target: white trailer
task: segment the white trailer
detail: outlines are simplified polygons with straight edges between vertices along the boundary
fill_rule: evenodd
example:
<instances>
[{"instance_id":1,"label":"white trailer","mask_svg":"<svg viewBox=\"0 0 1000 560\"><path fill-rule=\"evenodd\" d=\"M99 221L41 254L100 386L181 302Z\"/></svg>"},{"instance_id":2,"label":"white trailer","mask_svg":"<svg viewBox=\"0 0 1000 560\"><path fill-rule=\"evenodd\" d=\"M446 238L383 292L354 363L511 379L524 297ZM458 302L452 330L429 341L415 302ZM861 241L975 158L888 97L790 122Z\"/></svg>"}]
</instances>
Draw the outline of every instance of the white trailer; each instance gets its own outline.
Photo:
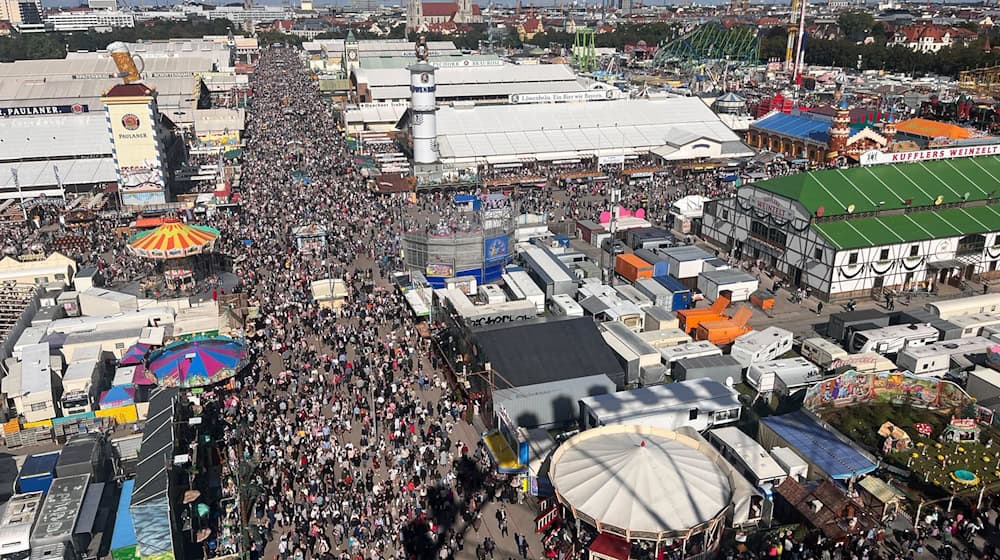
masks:
<instances>
[{"instance_id":1,"label":"white trailer","mask_svg":"<svg viewBox=\"0 0 1000 560\"><path fill-rule=\"evenodd\" d=\"M848 357L849 353L835 341L818 337L804 339L801 349L801 355L816 364L822 369L826 370L833 369L833 364L838 360Z\"/></svg>"},{"instance_id":2,"label":"white trailer","mask_svg":"<svg viewBox=\"0 0 1000 560\"><path fill-rule=\"evenodd\" d=\"M523 299L534 303L539 314L545 313L545 294L531 278L527 272L520 270L512 270L502 274L502 278L507 287L516 295L517 299Z\"/></svg>"},{"instance_id":3,"label":"white trailer","mask_svg":"<svg viewBox=\"0 0 1000 560\"><path fill-rule=\"evenodd\" d=\"M723 290L727 290L732 293L731 302L747 301L752 293L759 288L759 280L754 276L741 270L731 269L723 269L704 272L699 275L697 283L698 288L708 301L715 301Z\"/></svg>"},{"instance_id":4,"label":"white trailer","mask_svg":"<svg viewBox=\"0 0 1000 560\"><path fill-rule=\"evenodd\" d=\"M700 275L704 269L704 262L716 257L714 255L694 245L688 245L661 249L660 252L666 259L668 263L669 274L674 277L680 279L694 278Z\"/></svg>"},{"instance_id":5,"label":"white trailer","mask_svg":"<svg viewBox=\"0 0 1000 560\"><path fill-rule=\"evenodd\" d=\"M581 317L585 315L583 309L570 295L565 294L554 294L549 300L549 312L554 315L559 316Z\"/></svg>"},{"instance_id":6,"label":"white trailer","mask_svg":"<svg viewBox=\"0 0 1000 560\"><path fill-rule=\"evenodd\" d=\"M897 353L908 347L928 345L938 341L939 331L928 324L904 324L853 332L849 337L847 347L851 353L862 353L872 351L885 355Z\"/></svg>"},{"instance_id":7,"label":"white trailer","mask_svg":"<svg viewBox=\"0 0 1000 560\"><path fill-rule=\"evenodd\" d=\"M950 320L958 316L1000 312L1000 293L996 293L934 302L926 305L926 309L938 318Z\"/></svg>"},{"instance_id":8,"label":"white trailer","mask_svg":"<svg viewBox=\"0 0 1000 560\"><path fill-rule=\"evenodd\" d=\"M731 356L735 359L745 368L755 363L765 362L777 359L784 354L792 349L793 337L793 332L781 328L772 326L760 331L752 331L738 337L734 342L731 349Z\"/></svg>"},{"instance_id":9,"label":"white trailer","mask_svg":"<svg viewBox=\"0 0 1000 560\"><path fill-rule=\"evenodd\" d=\"M713 444L730 463L757 488L768 483L778 486L787 476L786 471L758 442L735 426L727 426L710 430L706 433L708 441Z\"/></svg>"},{"instance_id":10,"label":"white trailer","mask_svg":"<svg viewBox=\"0 0 1000 560\"><path fill-rule=\"evenodd\" d=\"M896 362L899 368L907 370L918 376L924 377L929 376L935 377L943 375L949 371L953 357L985 353L989 347L996 344L985 337L977 336L973 337L938 342L924 346L907 348L898 353Z\"/></svg>"},{"instance_id":11,"label":"white trailer","mask_svg":"<svg viewBox=\"0 0 1000 560\"><path fill-rule=\"evenodd\" d=\"M775 391L783 394L787 394L811 385L821 380L823 376L817 365L801 357L768 361L751 365L745 375L747 384L762 394Z\"/></svg>"},{"instance_id":12,"label":"white trailer","mask_svg":"<svg viewBox=\"0 0 1000 560\"><path fill-rule=\"evenodd\" d=\"M773 447L770 451L771 455L780 466L784 469L788 476L797 481L806 479L808 474L809 467L808 463L789 447Z\"/></svg>"},{"instance_id":13,"label":"white trailer","mask_svg":"<svg viewBox=\"0 0 1000 560\"><path fill-rule=\"evenodd\" d=\"M722 350L710 342L702 340L658 349L664 364L671 365L680 359L709 356L718 356L722 355Z\"/></svg>"},{"instance_id":14,"label":"white trailer","mask_svg":"<svg viewBox=\"0 0 1000 560\"><path fill-rule=\"evenodd\" d=\"M478 296L482 302L488 305L492 305L504 303L508 300L503 291L499 286L492 284L480 284L478 287Z\"/></svg>"},{"instance_id":15,"label":"white trailer","mask_svg":"<svg viewBox=\"0 0 1000 560\"><path fill-rule=\"evenodd\" d=\"M962 329L961 338L976 337L982 335L985 328L989 327L1000 326L1000 313L987 312L955 317L949 320L952 323Z\"/></svg>"},{"instance_id":16,"label":"white trailer","mask_svg":"<svg viewBox=\"0 0 1000 560\"><path fill-rule=\"evenodd\" d=\"M25 347L22 352L23 359L20 363L20 392L15 395L7 394L8 398L13 398L18 412L28 422L50 420L56 416L55 399L55 390L53 382L53 370L61 371L61 358L50 356L48 342ZM53 358L58 358L59 367L53 368Z\"/></svg>"},{"instance_id":17,"label":"white trailer","mask_svg":"<svg viewBox=\"0 0 1000 560\"><path fill-rule=\"evenodd\" d=\"M27 559L30 552L30 535L35 525L44 496L44 492L31 492L12 496L8 501L0 522L0 557L4 560L10 560Z\"/></svg>"}]
</instances>

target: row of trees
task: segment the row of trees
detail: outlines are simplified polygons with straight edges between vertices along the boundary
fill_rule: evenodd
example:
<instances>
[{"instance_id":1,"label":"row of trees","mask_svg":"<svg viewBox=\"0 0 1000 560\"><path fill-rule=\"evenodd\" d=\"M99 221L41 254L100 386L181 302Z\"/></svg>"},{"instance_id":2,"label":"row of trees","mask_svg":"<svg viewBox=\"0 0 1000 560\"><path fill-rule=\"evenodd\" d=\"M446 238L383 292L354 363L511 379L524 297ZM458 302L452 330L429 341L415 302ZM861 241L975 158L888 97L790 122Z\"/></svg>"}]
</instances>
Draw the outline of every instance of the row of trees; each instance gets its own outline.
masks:
<instances>
[{"instance_id":1,"label":"row of trees","mask_svg":"<svg viewBox=\"0 0 1000 560\"><path fill-rule=\"evenodd\" d=\"M65 57L67 51L93 51L105 48L109 44L115 41L134 42L140 40L152 40L172 38L194 38L206 35L224 35L228 33L233 24L226 19L211 20L199 18L190 21L180 22L157 20L145 23L133 28L122 28L106 33L90 32L26 34L0 38L0 61L26 60Z\"/></svg>"},{"instance_id":2,"label":"row of trees","mask_svg":"<svg viewBox=\"0 0 1000 560\"><path fill-rule=\"evenodd\" d=\"M805 43L805 59L808 64L853 68L864 70L880 70L917 74L935 74L956 77L961 70L1000 65L1000 54L985 51L983 38L967 47L958 46L943 49L936 53L918 53L904 47L877 43L861 44L846 39L828 40L807 37ZM776 58L784 59L787 37L785 29L776 28L771 30L761 38L761 57L765 60Z\"/></svg>"}]
</instances>

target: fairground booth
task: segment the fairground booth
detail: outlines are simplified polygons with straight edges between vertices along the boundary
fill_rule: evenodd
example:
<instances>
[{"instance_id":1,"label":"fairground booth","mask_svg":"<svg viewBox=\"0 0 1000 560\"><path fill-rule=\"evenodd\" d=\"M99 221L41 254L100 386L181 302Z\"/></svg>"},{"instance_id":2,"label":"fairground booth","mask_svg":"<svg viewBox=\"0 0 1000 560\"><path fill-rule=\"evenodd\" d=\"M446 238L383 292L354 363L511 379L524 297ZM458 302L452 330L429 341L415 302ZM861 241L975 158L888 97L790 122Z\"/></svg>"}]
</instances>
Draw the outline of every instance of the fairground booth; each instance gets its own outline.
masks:
<instances>
[{"instance_id":1,"label":"fairground booth","mask_svg":"<svg viewBox=\"0 0 1000 560\"><path fill-rule=\"evenodd\" d=\"M207 258L199 258L212 251L219 234L217 229L205 226L187 224L171 218L154 229L139 232L132 235L128 242L128 248L134 255L153 260L162 261L161 268L165 284L171 287L194 284L199 275L204 275L211 266Z\"/></svg>"},{"instance_id":2,"label":"fairground booth","mask_svg":"<svg viewBox=\"0 0 1000 560\"><path fill-rule=\"evenodd\" d=\"M694 430L686 427L675 431L636 425L612 425L584 431L562 444L552 456L549 472L557 503L551 504L549 513L567 522L556 520L550 524L576 534L569 542L585 544L592 558L623 560L631 558L710 558L718 549L726 526L747 526L760 521L760 497L756 490L706 441Z\"/></svg>"}]
</instances>

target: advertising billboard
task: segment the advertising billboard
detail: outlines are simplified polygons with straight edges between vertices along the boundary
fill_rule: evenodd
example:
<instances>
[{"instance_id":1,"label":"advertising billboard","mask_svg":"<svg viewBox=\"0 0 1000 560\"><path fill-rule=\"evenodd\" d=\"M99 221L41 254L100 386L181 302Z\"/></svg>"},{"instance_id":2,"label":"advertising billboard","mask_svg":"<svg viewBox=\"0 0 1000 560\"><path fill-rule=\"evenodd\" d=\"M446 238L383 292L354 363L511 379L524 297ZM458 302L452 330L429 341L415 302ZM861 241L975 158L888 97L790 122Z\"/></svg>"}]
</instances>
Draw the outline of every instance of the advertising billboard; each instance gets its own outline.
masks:
<instances>
[{"instance_id":1,"label":"advertising billboard","mask_svg":"<svg viewBox=\"0 0 1000 560\"><path fill-rule=\"evenodd\" d=\"M485 239L484 244L484 261L491 262L505 260L509 253L509 238L505 235Z\"/></svg>"}]
</instances>

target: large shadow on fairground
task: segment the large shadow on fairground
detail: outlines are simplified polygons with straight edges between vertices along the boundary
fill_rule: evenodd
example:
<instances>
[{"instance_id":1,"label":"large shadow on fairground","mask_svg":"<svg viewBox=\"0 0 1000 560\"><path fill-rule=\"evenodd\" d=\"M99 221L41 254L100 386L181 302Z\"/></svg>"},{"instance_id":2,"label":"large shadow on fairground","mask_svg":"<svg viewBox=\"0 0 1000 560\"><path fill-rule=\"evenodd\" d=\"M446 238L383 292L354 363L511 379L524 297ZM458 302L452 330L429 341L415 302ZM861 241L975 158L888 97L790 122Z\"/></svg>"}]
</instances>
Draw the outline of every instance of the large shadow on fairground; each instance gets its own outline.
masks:
<instances>
[{"instance_id":1,"label":"large shadow on fairground","mask_svg":"<svg viewBox=\"0 0 1000 560\"><path fill-rule=\"evenodd\" d=\"M486 477L473 460L467 457L462 457L455 462L454 470L457 482L455 491L447 485L432 485L427 487L427 499L428 509L422 512L402 529L402 544L408 558L418 560L438 560L441 547L448 543L452 536L466 531L472 524L484 504L478 502L472 507L472 498L485 487Z\"/></svg>"}]
</instances>

